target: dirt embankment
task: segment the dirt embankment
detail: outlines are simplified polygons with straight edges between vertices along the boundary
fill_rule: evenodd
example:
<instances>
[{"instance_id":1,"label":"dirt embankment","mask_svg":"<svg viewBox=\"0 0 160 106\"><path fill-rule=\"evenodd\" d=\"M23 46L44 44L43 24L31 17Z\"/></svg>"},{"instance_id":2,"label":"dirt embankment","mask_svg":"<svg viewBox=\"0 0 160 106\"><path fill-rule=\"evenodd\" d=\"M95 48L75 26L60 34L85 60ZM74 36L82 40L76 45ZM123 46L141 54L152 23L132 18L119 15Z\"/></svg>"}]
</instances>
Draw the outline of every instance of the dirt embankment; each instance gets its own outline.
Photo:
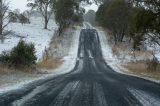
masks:
<instances>
[{"instance_id":1,"label":"dirt embankment","mask_svg":"<svg viewBox=\"0 0 160 106\"><path fill-rule=\"evenodd\" d=\"M73 30L75 29L71 28L67 28L69 29L66 29L64 33L60 36L56 33L55 34L53 37L51 42L49 48L46 49L44 53L43 58L40 62L37 63L37 67L39 68L52 69L58 68L63 62L63 58L68 55L71 45L73 36Z\"/></svg>"}]
</instances>

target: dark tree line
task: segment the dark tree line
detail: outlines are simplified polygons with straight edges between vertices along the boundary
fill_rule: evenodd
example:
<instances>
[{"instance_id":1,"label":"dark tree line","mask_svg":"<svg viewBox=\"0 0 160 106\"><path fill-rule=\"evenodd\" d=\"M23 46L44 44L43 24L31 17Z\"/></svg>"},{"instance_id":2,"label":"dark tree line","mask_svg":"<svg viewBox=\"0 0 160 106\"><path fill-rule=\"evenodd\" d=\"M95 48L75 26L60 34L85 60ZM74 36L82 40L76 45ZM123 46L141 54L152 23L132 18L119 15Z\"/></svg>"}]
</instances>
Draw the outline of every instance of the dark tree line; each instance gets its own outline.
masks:
<instances>
[{"instance_id":1,"label":"dark tree line","mask_svg":"<svg viewBox=\"0 0 160 106\"><path fill-rule=\"evenodd\" d=\"M97 17L96 19L102 26L107 28L111 31L114 36L115 43L120 42L122 42L124 37L127 32L127 27L129 16L129 9L130 7L127 2L126 2L122 0L113 0L111 1L107 1L99 7L99 9L97 13Z\"/></svg>"},{"instance_id":2,"label":"dark tree line","mask_svg":"<svg viewBox=\"0 0 160 106\"><path fill-rule=\"evenodd\" d=\"M103 2L101 6L100 6L96 15L96 19L99 24L105 28L109 29L114 37L115 43L120 42L122 42L124 37L127 36L127 37L131 37L134 43L133 44L133 48L135 49L139 49L139 45L141 45L141 42L148 38L150 38L156 43L159 45L160 45L160 1L158 0L107 0Z\"/></svg>"}]
</instances>

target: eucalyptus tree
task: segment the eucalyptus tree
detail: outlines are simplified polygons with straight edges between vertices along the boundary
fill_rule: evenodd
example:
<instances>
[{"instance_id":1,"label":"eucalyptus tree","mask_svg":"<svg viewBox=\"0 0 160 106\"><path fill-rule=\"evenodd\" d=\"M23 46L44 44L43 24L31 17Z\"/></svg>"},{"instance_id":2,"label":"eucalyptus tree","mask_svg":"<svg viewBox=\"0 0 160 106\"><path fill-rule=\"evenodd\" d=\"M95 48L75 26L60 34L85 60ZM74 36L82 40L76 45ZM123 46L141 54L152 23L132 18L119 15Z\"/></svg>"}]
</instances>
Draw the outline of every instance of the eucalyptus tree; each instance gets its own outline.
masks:
<instances>
[{"instance_id":1,"label":"eucalyptus tree","mask_svg":"<svg viewBox=\"0 0 160 106\"><path fill-rule=\"evenodd\" d=\"M83 19L81 19L84 12L83 8L80 7L80 2L82 1L78 0L56 0L56 3L55 1L53 7L54 7L53 11L54 9L55 20L59 27L59 30L58 31L60 36L61 34L65 28L66 28L70 25L74 23L74 22L78 20L80 21Z\"/></svg>"},{"instance_id":2,"label":"eucalyptus tree","mask_svg":"<svg viewBox=\"0 0 160 106\"><path fill-rule=\"evenodd\" d=\"M115 44L118 42L122 42L125 35L126 35L127 31L129 15L130 5L129 7L128 3L123 0L111 0L113 1L108 1L101 5L97 13L97 17L96 17L98 22L104 27L108 29L112 32L113 36L114 36Z\"/></svg>"},{"instance_id":3,"label":"eucalyptus tree","mask_svg":"<svg viewBox=\"0 0 160 106\"><path fill-rule=\"evenodd\" d=\"M26 5L29 7L31 7L31 9L35 9L39 11L43 17L44 19L44 29L47 29L48 27L48 23L50 19L52 14L53 14L53 8L54 0L28 0L29 3Z\"/></svg>"},{"instance_id":4,"label":"eucalyptus tree","mask_svg":"<svg viewBox=\"0 0 160 106\"><path fill-rule=\"evenodd\" d=\"M8 17L7 11L8 13L9 9L9 2L8 4L7 0L0 0L0 38L2 42L4 38L4 37L7 33L4 32L5 28L9 23L9 21L7 21Z\"/></svg>"}]
</instances>

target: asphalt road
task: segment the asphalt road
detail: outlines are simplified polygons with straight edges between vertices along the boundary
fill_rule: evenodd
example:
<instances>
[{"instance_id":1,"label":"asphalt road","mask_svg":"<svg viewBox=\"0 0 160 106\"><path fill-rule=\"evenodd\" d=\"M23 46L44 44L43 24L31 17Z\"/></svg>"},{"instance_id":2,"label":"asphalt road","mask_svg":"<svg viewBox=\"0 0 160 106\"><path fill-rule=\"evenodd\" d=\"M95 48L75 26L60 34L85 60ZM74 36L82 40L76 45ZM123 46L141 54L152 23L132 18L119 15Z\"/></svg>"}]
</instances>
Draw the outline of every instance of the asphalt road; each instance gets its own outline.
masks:
<instances>
[{"instance_id":1,"label":"asphalt road","mask_svg":"<svg viewBox=\"0 0 160 106\"><path fill-rule=\"evenodd\" d=\"M93 29L84 29L81 31L79 47L77 56L77 60L75 68L69 73L52 78L47 79L38 81L31 84L18 90L16 90L0 95L0 106L160 106L160 85L146 80L135 77L124 75L117 73L110 68L105 62L102 55L101 47L99 37L97 31Z\"/></svg>"}]
</instances>

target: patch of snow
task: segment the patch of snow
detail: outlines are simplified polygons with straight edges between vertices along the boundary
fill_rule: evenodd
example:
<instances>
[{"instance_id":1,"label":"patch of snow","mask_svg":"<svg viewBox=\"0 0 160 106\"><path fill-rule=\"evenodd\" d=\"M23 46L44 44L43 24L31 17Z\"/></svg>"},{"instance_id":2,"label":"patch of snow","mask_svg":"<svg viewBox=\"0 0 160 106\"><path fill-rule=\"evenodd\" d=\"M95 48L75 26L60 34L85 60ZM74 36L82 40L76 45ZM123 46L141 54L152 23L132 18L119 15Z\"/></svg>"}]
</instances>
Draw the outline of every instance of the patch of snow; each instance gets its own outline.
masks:
<instances>
[{"instance_id":1,"label":"patch of snow","mask_svg":"<svg viewBox=\"0 0 160 106\"><path fill-rule=\"evenodd\" d=\"M5 86L0 88L0 93L4 93L9 91L18 89L24 87L25 85L33 82L36 81L43 79L54 77L58 76L59 75L67 73L71 71L72 71L72 70L75 66L77 58L78 49L79 43L79 39L81 28L78 28L75 32L72 39L72 44L69 51L69 55L63 58L64 62L60 67L54 70L50 70L52 71L52 73L44 75L38 78L27 80L19 82L10 86L11 85ZM28 95L31 96L33 95Z\"/></svg>"},{"instance_id":2,"label":"patch of snow","mask_svg":"<svg viewBox=\"0 0 160 106\"><path fill-rule=\"evenodd\" d=\"M152 78L145 77L141 75L137 75L130 73L129 72L126 68L120 66L121 60L117 59L117 57L114 57L112 51L112 50L108 43L107 36L106 36L104 31L101 31L97 29L98 31L99 36L101 45L102 51L103 56L107 64L115 71L122 74L133 76L145 79L146 80L152 81L153 82L160 83L160 80L156 80Z\"/></svg>"},{"instance_id":3,"label":"patch of snow","mask_svg":"<svg viewBox=\"0 0 160 106\"><path fill-rule=\"evenodd\" d=\"M82 72L83 67L84 63L82 59L77 60L79 61L79 66L78 64L77 70L76 70L71 74L76 74Z\"/></svg>"},{"instance_id":4,"label":"patch of snow","mask_svg":"<svg viewBox=\"0 0 160 106\"><path fill-rule=\"evenodd\" d=\"M43 53L46 48L48 48L52 37L53 37L55 29L57 28L57 26L53 20L50 20L48 27L49 27L49 30L47 30L43 29L42 19L41 18L33 17L31 19L31 24L27 24L23 25L19 23L10 23L6 28L6 30L10 31L14 32L13 33L7 36L3 43L0 44L0 53L2 53L2 51L8 51L12 49L13 47L17 45L20 39L22 39L28 43L33 43L35 46L36 51L36 55L38 59L38 60L42 58Z\"/></svg>"},{"instance_id":5,"label":"patch of snow","mask_svg":"<svg viewBox=\"0 0 160 106\"><path fill-rule=\"evenodd\" d=\"M98 29L98 32L100 40L102 52L104 58L107 63L112 63L113 65L113 61L115 63L116 61L116 63L120 60L116 59L117 58L113 56L112 50L107 41L109 41L107 39L104 31L99 31Z\"/></svg>"},{"instance_id":6,"label":"patch of snow","mask_svg":"<svg viewBox=\"0 0 160 106\"><path fill-rule=\"evenodd\" d=\"M154 38L148 37L147 38L147 34L146 37L147 39L143 42L146 49L146 50L153 51L153 53L154 53L156 58L160 61L160 47L156 42L155 44L154 40L158 42L160 42L159 38L154 35L155 34L150 33L148 34Z\"/></svg>"},{"instance_id":7,"label":"patch of snow","mask_svg":"<svg viewBox=\"0 0 160 106\"><path fill-rule=\"evenodd\" d=\"M88 50L89 58L93 58L92 54L90 50Z\"/></svg>"},{"instance_id":8,"label":"patch of snow","mask_svg":"<svg viewBox=\"0 0 160 106\"><path fill-rule=\"evenodd\" d=\"M68 56L66 56L63 58L64 62L60 68L59 66L59 68L54 70L54 74L59 74L57 75L63 74L69 72L74 68L76 64L78 51L79 42L80 30L82 29L79 29L75 31L72 41L73 41L71 45L70 50Z\"/></svg>"}]
</instances>

